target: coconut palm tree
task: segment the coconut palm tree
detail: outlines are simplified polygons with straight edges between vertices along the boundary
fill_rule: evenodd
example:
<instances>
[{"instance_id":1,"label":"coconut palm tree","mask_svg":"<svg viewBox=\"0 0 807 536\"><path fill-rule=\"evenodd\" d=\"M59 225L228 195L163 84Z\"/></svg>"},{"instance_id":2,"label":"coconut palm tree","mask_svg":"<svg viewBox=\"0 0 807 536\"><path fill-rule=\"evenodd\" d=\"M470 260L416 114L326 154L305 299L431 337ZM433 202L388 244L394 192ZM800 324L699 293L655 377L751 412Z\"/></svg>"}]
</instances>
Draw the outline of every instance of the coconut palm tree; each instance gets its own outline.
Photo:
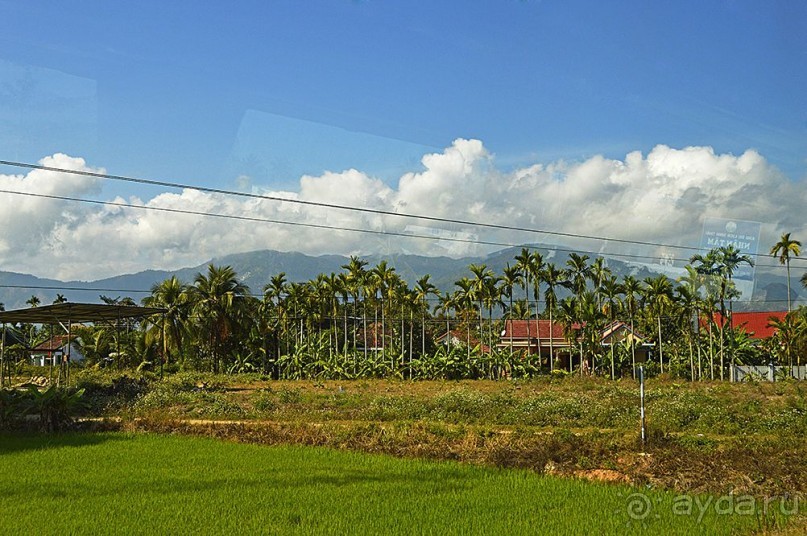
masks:
<instances>
[{"instance_id":1,"label":"coconut palm tree","mask_svg":"<svg viewBox=\"0 0 807 536\"><path fill-rule=\"evenodd\" d=\"M194 283L188 290L193 308L193 313L202 328L205 344L209 350L214 372L219 372L223 360L232 336L238 329L239 314L244 308L246 299L249 295L249 288L238 280L236 273L231 266L218 267L211 264L208 268L207 274L198 273L195 278Z\"/></svg>"},{"instance_id":2,"label":"coconut palm tree","mask_svg":"<svg viewBox=\"0 0 807 536\"><path fill-rule=\"evenodd\" d=\"M778 258L781 264L785 265L787 270L787 286L788 312L792 311L791 305L790 274L790 258L791 254L795 257L800 255L801 242L791 238L791 233L783 233L779 241L773 245L770 251L770 255Z\"/></svg>"},{"instance_id":3,"label":"coconut palm tree","mask_svg":"<svg viewBox=\"0 0 807 536\"><path fill-rule=\"evenodd\" d=\"M175 275L151 287L151 295L142 300L145 306L158 307L165 310L159 317L149 321L155 328L159 328L163 348L161 353L167 364L169 360L173 350L178 357L184 355L184 339L187 329L186 325L190 309L190 302L188 292L188 286L180 281Z\"/></svg>"}]
</instances>

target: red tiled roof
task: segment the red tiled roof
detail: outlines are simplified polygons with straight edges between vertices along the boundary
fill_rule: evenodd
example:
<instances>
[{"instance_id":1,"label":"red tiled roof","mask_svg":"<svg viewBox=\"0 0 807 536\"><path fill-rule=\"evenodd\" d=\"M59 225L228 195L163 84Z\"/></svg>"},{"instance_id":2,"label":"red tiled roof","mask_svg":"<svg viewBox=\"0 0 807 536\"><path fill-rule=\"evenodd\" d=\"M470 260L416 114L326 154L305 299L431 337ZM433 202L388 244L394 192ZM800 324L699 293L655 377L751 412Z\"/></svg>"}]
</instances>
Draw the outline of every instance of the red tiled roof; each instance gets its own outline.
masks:
<instances>
[{"instance_id":1,"label":"red tiled roof","mask_svg":"<svg viewBox=\"0 0 807 536\"><path fill-rule=\"evenodd\" d=\"M68 339L68 335L57 335L41 343L32 349L34 351L40 351L49 352L59 350L67 344Z\"/></svg>"},{"instance_id":2,"label":"red tiled roof","mask_svg":"<svg viewBox=\"0 0 807 536\"><path fill-rule=\"evenodd\" d=\"M737 312L733 313L733 324L735 328L742 328L755 339L762 339L770 337L776 332L775 328L769 326L770 318L773 317L779 321L783 320L787 313L783 311L778 311L774 312Z\"/></svg>"},{"instance_id":3,"label":"red tiled roof","mask_svg":"<svg viewBox=\"0 0 807 536\"><path fill-rule=\"evenodd\" d=\"M529 323L529 337L533 339L550 339L550 324L549 320L507 320L502 335L502 340L511 338L511 330L513 340L522 339L527 339L528 335L528 321ZM552 322L551 337L555 340L564 341L564 326L556 322ZM573 327L578 330L580 326L576 324Z\"/></svg>"},{"instance_id":4,"label":"red tiled roof","mask_svg":"<svg viewBox=\"0 0 807 536\"><path fill-rule=\"evenodd\" d=\"M764 339L770 337L776 332L775 328L769 326L771 317L781 321L788 314L784 311L758 311L754 312L733 312L733 325L735 329L740 328L744 329L753 339ZM718 326L722 326L723 320L719 313L714 313L714 321ZM701 326L705 326L707 321L706 319L701 319Z\"/></svg>"},{"instance_id":5,"label":"red tiled roof","mask_svg":"<svg viewBox=\"0 0 807 536\"><path fill-rule=\"evenodd\" d=\"M510 340L510 332L512 328L512 338L514 342L519 341L526 341L528 320L507 320L505 323L505 328L501 336L501 345ZM541 340L543 344L550 339L550 322L547 320L531 320L529 323L529 336L534 341ZM602 329L601 336L603 342L609 341L611 335L622 329L630 330L629 326L623 322L619 321L615 321ZM565 344L564 327L561 323L552 322L552 340L557 342L561 345ZM634 336L641 340L646 339L643 335L634 331ZM575 330L579 330L583 325L576 323L571 326Z\"/></svg>"}]
</instances>

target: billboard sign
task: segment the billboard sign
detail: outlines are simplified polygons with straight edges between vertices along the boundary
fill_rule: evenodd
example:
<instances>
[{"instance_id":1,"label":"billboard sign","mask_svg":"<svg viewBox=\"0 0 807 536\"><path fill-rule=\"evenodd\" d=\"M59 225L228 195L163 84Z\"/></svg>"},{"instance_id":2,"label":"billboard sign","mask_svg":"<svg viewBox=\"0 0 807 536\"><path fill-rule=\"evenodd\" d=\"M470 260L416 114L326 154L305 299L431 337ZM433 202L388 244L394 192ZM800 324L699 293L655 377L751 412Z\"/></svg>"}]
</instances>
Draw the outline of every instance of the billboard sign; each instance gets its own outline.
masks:
<instances>
[{"instance_id":1,"label":"billboard sign","mask_svg":"<svg viewBox=\"0 0 807 536\"><path fill-rule=\"evenodd\" d=\"M759 222L713 218L706 218L704 222L703 231L701 239L700 248L704 253L712 249L733 245L742 254L748 255L755 261L758 250L761 226ZM753 293L755 268L744 263L736 269L733 275L733 279L737 288L741 292L743 298L750 299Z\"/></svg>"}]
</instances>

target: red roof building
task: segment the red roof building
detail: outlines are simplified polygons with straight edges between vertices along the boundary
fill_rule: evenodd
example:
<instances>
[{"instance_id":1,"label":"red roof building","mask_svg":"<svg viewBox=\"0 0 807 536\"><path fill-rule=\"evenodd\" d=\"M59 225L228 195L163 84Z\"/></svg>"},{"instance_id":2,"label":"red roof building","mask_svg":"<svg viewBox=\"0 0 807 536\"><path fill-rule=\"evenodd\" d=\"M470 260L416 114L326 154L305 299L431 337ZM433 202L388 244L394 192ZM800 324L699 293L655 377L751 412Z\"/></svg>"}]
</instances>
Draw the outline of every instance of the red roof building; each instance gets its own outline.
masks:
<instances>
[{"instance_id":1,"label":"red roof building","mask_svg":"<svg viewBox=\"0 0 807 536\"><path fill-rule=\"evenodd\" d=\"M514 349L527 348L529 339L530 353L546 353L551 346L556 349L568 347L568 342L564 335L564 325L554 322L550 323L549 320L514 320L505 320L504 329L501 334L499 347L509 347L511 340ZM642 344L645 337L639 333L631 332L629 325L619 320L605 326L600 334L603 345L611 345L611 340L620 341L629 337ZM582 325L576 323L571 326L574 331L579 331Z\"/></svg>"},{"instance_id":2,"label":"red roof building","mask_svg":"<svg viewBox=\"0 0 807 536\"><path fill-rule=\"evenodd\" d=\"M756 312L734 312L732 315L734 329L743 329L752 339L766 339L774 335L777 330L769 324L772 318L781 321L788 313L784 311L758 311ZM714 314L714 321L718 326L722 326L723 320L719 313ZM700 323L704 325L705 320Z\"/></svg>"},{"instance_id":3,"label":"red roof building","mask_svg":"<svg viewBox=\"0 0 807 536\"><path fill-rule=\"evenodd\" d=\"M564 336L564 325L543 319L535 320L515 320L505 320L498 347L503 348L511 348L516 351L527 350L528 354L549 360L550 354L558 361L563 368L567 367L570 359L579 359L573 357L575 352L571 351L570 344ZM645 362L648 358L649 352L653 345L645 342L645 338L631 329L629 325L620 321L616 321L605 326L600 333L600 341L602 346L606 348L629 340L635 343L635 354L637 362ZM581 329L582 324L573 324L571 328L577 332ZM576 345L579 339L575 333L572 344Z\"/></svg>"}]
</instances>

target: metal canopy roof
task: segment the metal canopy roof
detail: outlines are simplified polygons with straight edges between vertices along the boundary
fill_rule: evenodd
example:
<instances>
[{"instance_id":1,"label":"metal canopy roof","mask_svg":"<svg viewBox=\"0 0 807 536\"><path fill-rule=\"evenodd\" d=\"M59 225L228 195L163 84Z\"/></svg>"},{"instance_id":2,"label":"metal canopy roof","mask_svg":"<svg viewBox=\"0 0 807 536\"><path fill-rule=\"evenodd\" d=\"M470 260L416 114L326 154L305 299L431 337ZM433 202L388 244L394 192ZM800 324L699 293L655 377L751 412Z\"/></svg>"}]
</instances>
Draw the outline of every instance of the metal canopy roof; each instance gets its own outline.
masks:
<instances>
[{"instance_id":1,"label":"metal canopy roof","mask_svg":"<svg viewBox=\"0 0 807 536\"><path fill-rule=\"evenodd\" d=\"M54 324L72 322L82 323L89 322L112 321L127 318L137 318L164 313L166 309L150 307L118 305L71 303L64 303L0 312L0 323L13 323L17 322L35 324Z\"/></svg>"}]
</instances>

